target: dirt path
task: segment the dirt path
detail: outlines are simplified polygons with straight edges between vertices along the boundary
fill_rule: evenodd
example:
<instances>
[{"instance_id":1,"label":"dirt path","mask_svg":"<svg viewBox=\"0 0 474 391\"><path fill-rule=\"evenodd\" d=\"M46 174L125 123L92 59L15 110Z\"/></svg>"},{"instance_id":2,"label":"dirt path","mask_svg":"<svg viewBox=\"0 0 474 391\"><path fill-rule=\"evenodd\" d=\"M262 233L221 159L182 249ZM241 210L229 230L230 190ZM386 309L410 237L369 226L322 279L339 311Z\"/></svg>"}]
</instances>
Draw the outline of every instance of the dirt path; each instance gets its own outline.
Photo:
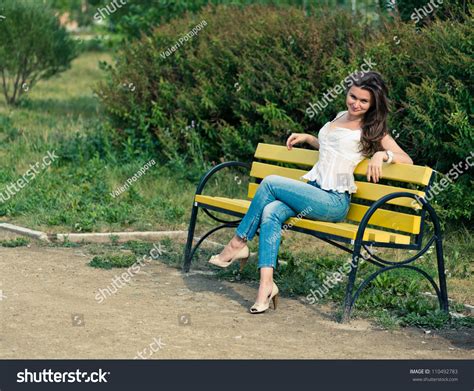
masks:
<instances>
[{"instance_id":1,"label":"dirt path","mask_svg":"<svg viewBox=\"0 0 474 391\"><path fill-rule=\"evenodd\" d=\"M366 321L354 321L345 326L332 321L330 309L307 305L294 299L282 298L279 309L260 315L246 313L256 294L256 287L240 283L221 282L208 275L194 272L186 276L176 269L157 262L144 266L139 273L134 275L130 282L100 304L95 298L98 289L110 286L113 278L123 272L115 270L98 270L85 265L90 258L79 248L46 248L33 245L29 248L0 248L0 289L4 293L0 304L0 358L132 358L140 354L146 358L349 358L447 358L473 358L472 332L463 331L440 335L436 333L426 334L417 330L389 331L379 330Z\"/></svg>"}]
</instances>

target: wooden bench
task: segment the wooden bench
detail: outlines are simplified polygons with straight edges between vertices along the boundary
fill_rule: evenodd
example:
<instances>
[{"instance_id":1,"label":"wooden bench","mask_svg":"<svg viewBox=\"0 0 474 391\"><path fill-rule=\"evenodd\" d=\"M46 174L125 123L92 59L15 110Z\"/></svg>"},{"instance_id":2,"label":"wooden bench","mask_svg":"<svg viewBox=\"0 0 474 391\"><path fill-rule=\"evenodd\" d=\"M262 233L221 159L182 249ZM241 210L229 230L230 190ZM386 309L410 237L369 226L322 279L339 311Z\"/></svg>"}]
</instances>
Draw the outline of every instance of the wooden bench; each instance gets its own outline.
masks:
<instances>
[{"instance_id":1,"label":"wooden bench","mask_svg":"<svg viewBox=\"0 0 474 391\"><path fill-rule=\"evenodd\" d=\"M368 159L364 159L356 168L354 173L358 190L352 196L352 200L346 221L335 223L293 217L284 222L293 230L314 236L352 254L352 265L349 273L342 322L349 320L351 310L363 288L380 274L393 269L404 268L420 273L430 282L436 293L442 310L448 312L448 300L443 255L441 231L439 220L433 208L424 197L434 180L435 173L430 167L404 164L383 164L382 181L390 180L390 184L367 182L366 174ZM288 149L284 146L259 143L252 164L232 161L216 165L203 176L197 187L193 203L184 257L183 270L188 272L195 251L208 236L220 229L236 227L241 220L227 221L213 215L210 211L214 211L242 218L248 209L251 201L262 179L269 175L274 174L299 180L315 163L320 155L318 151L299 148ZM210 196L202 194L205 185L214 174L226 167L243 167L250 170L250 177L255 178L255 182L248 184L248 199L234 199L221 196ZM427 272L412 264L429 249L434 241L436 246L438 277L439 286ZM221 224L203 235L192 249L197 215L199 209ZM398 249L417 250L417 254L402 261L391 261L383 259L372 251L372 247L385 247ZM362 248L368 252L364 256L365 260L379 268L363 281L354 293L354 285ZM422 248L426 217L429 216L434 228L432 236ZM351 245L352 249L343 244Z\"/></svg>"}]
</instances>

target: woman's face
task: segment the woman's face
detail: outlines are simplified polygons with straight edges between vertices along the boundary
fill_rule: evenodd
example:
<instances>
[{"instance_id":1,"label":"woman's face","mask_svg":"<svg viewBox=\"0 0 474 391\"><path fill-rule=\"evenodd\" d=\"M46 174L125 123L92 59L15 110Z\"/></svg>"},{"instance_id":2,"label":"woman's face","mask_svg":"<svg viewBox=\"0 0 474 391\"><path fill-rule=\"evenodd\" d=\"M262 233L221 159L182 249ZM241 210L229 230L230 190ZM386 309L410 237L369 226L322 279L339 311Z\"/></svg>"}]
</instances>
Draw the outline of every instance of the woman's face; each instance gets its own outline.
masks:
<instances>
[{"instance_id":1,"label":"woman's face","mask_svg":"<svg viewBox=\"0 0 474 391\"><path fill-rule=\"evenodd\" d=\"M363 118L364 114L368 111L371 106L372 100L370 91L361 88L356 86L352 86L349 90L346 97L346 105L350 114L356 116Z\"/></svg>"}]
</instances>

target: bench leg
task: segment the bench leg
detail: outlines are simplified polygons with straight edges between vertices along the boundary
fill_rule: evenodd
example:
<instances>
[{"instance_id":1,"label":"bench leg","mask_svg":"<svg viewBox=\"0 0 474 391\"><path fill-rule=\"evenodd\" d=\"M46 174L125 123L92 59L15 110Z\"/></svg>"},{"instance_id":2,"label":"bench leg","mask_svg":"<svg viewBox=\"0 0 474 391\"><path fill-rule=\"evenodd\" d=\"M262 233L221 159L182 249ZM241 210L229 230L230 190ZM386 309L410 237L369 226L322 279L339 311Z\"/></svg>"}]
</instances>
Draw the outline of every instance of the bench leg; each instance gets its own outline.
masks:
<instances>
[{"instance_id":1,"label":"bench leg","mask_svg":"<svg viewBox=\"0 0 474 391\"><path fill-rule=\"evenodd\" d=\"M191 259L190 254L193 241L195 228L197 219L198 208L197 206L193 204L193 205L190 222L188 230L188 234L187 241L184 253L183 268L183 272L188 272L190 268L191 263Z\"/></svg>"},{"instance_id":2,"label":"bench leg","mask_svg":"<svg viewBox=\"0 0 474 391\"><path fill-rule=\"evenodd\" d=\"M353 290L357 272L361 246L359 243L354 246L354 250L352 256L351 270L349 274L348 283L346 289L346 293L345 297L343 313L341 323L345 323L349 322L352 308L353 304Z\"/></svg>"},{"instance_id":3,"label":"bench leg","mask_svg":"<svg viewBox=\"0 0 474 391\"><path fill-rule=\"evenodd\" d=\"M443 251L442 244L442 237L437 235L436 240L436 244L437 262L439 282L440 294L439 300L440 304L440 308L447 313L449 313L449 306L447 290L446 276L445 271Z\"/></svg>"}]
</instances>

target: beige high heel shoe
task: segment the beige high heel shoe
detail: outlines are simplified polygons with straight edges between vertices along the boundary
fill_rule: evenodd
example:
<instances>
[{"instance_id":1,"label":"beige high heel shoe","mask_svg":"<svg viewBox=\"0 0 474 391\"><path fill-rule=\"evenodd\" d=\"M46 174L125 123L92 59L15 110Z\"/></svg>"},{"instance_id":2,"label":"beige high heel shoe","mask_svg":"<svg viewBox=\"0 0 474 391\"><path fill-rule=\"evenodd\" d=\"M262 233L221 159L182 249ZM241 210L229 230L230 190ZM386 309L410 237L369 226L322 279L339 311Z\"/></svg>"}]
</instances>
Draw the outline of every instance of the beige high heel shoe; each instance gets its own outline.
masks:
<instances>
[{"instance_id":1,"label":"beige high heel shoe","mask_svg":"<svg viewBox=\"0 0 474 391\"><path fill-rule=\"evenodd\" d=\"M266 302L259 304L260 303L256 303L249 309L250 313L255 314L263 313L264 312L268 309L270 305L270 301L274 302L273 303L274 310L276 310L278 301L279 294L279 290L276 284L273 281L272 291L268 297L267 298Z\"/></svg>"},{"instance_id":2,"label":"beige high heel shoe","mask_svg":"<svg viewBox=\"0 0 474 391\"><path fill-rule=\"evenodd\" d=\"M247 245L246 245L236 253L233 258L228 261L222 261L219 259L219 255L214 255L210 258L208 262L214 265L224 268L226 268L231 265L234 261L239 260L240 260L240 271L242 271L249 258L250 254L250 251Z\"/></svg>"}]
</instances>

